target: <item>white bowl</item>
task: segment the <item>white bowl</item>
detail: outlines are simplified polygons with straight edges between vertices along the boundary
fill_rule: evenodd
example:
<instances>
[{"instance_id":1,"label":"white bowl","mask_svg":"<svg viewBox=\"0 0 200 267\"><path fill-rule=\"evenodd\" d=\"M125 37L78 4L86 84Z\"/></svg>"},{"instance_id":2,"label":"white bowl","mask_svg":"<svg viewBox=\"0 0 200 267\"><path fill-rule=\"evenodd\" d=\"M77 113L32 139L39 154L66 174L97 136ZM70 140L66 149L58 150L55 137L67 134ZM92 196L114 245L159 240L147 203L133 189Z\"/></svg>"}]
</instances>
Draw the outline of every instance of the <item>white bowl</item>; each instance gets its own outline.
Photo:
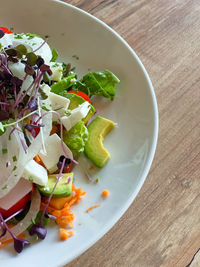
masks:
<instances>
[{"instance_id":1,"label":"white bowl","mask_svg":"<svg viewBox=\"0 0 200 267\"><path fill-rule=\"evenodd\" d=\"M48 230L48 234L46 239L27 248L19 255L14 254L12 247L7 247L0 252L1 266L59 266L67 263L82 253L91 246L109 230L119 219L131 204L141 188L149 171L152 162L156 147L158 132L158 113L156 99L150 79L143 65L132 49L119 35L101 21L83 11L72 6L58 1L40 0L31 1L23 0L17 1L8 0L1 2L0 14L2 26L13 27L15 32L31 32L50 36L49 43L59 51L60 58L64 61L70 62L75 66L77 71L80 75L87 73L89 69L93 71L108 69L112 71L120 78L121 82L117 89L116 99L112 102L100 100L96 103L97 111L103 116L116 122L118 126L106 137L105 146L111 153L111 161L97 174L101 181L95 185L88 182L83 173L77 168L75 174L76 180L75 184L88 193L82 202L73 209L76 215L75 229L77 234L65 242L59 241L57 227ZM102 201L101 194L103 189L107 189L112 193L108 199ZM87 214L85 210L92 205L97 203L101 203L100 207ZM75 59L74 55L79 56L79 60Z\"/></svg>"}]
</instances>

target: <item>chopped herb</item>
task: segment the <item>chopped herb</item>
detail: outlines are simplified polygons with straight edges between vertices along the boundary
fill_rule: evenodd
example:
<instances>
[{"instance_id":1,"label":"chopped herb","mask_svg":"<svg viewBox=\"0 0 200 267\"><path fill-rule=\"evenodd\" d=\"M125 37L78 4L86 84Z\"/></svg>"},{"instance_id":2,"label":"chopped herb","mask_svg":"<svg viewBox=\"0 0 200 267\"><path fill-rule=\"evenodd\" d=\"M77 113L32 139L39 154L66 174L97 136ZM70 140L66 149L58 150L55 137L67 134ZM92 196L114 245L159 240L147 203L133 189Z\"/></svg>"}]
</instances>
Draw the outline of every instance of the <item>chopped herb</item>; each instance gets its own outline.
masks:
<instances>
[{"instance_id":1,"label":"chopped herb","mask_svg":"<svg viewBox=\"0 0 200 267\"><path fill-rule=\"evenodd\" d=\"M22 34L18 34L14 33L14 38L17 39L23 39L23 36L22 38L23 34L22 32Z\"/></svg>"},{"instance_id":2,"label":"chopped herb","mask_svg":"<svg viewBox=\"0 0 200 267\"><path fill-rule=\"evenodd\" d=\"M8 149L6 148L2 148L2 154L7 154L8 153Z\"/></svg>"},{"instance_id":3,"label":"chopped herb","mask_svg":"<svg viewBox=\"0 0 200 267\"><path fill-rule=\"evenodd\" d=\"M99 181L99 178L96 178L96 183L100 182Z\"/></svg>"},{"instance_id":4,"label":"chopped herb","mask_svg":"<svg viewBox=\"0 0 200 267\"><path fill-rule=\"evenodd\" d=\"M6 130L5 126L3 126L7 123L3 121L1 122L0 123L0 136L4 134Z\"/></svg>"},{"instance_id":5,"label":"chopped herb","mask_svg":"<svg viewBox=\"0 0 200 267\"><path fill-rule=\"evenodd\" d=\"M27 33L26 36L28 37L28 41L29 40L33 39L36 35L31 33Z\"/></svg>"},{"instance_id":6,"label":"chopped herb","mask_svg":"<svg viewBox=\"0 0 200 267\"><path fill-rule=\"evenodd\" d=\"M71 72L75 71L76 67L72 67L71 70Z\"/></svg>"},{"instance_id":7,"label":"chopped herb","mask_svg":"<svg viewBox=\"0 0 200 267\"><path fill-rule=\"evenodd\" d=\"M11 141L11 137L12 138L10 134L8 138L9 140L10 141Z\"/></svg>"},{"instance_id":8,"label":"chopped herb","mask_svg":"<svg viewBox=\"0 0 200 267\"><path fill-rule=\"evenodd\" d=\"M45 35L45 37L44 35L45 39L49 38L49 35Z\"/></svg>"},{"instance_id":9,"label":"chopped herb","mask_svg":"<svg viewBox=\"0 0 200 267\"><path fill-rule=\"evenodd\" d=\"M31 46L34 46L38 44L35 42L31 44L33 45Z\"/></svg>"},{"instance_id":10,"label":"chopped herb","mask_svg":"<svg viewBox=\"0 0 200 267\"><path fill-rule=\"evenodd\" d=\"M17 168L17 166L14 166L12 171L15 171Z\"/></svg>"},{"instance_id":11,"label":"chopped herb","mask_svg":"<svg viewBox=\"0 0 200 267\"><path fill-rule=\"evenodd\" d=\"M13 162L16 162L17 161L17 157L15 156L13 156Z\"/></svg>"},{"instance_id":12,"label":"chopped herb","mask_svg":"<svg viewBox=\"0 0 200 267\"><path fill-rule=\"evenodd\" d=\"M33 182L33 178L31 177L30 176L29 180L32 184Z\"/></svg>"},{"instance_id":13,"label":"chopped herb","mask_svg":"<svg viewBox=\"0 0 200 267\"><path fill-rule=\"evenodd\" d=\"M58 67L60 65L58 63L54 63L56 64L52 65L52 67Z\"/></svg>"},{"instance_id":14,"label":"chopped herb","mask_svg":"<svg viewBox=\"0 0 200 267\"><path fill-rule=\"evenodd\" d=\"M70 110L66 110L65 112L66 116L70 116L71 115L71 111Z\"/></svg>"},{"instance_id":15,"label":"chopped herb","mask_svg":"<svg viewBox=\"0 0 200 267\"><path fill-rule=\"evenodd\" d=\"M49 109L45 106L43 104L42 109L46 111L50 111L50 109Z\"/></svg>"},{"instance_id":16,"label":"chopped herb","mask_svg":"<svg viewBox=\"0 0 200 267\"><path fill-rule=\"evenodd\" d=\"M7 185L4 185L4 187L2 187L2 191L3 190L7 189Z\"/></svg>"},{"instance_id":17,"label":"chopped herb","mask_svg":"<svg viewBox=\"0 0 200 267\"><path fill-rule=\"evenodd\" d=\"M76 55L71 56L77 60L79 60L79 57Z\"/></svg>"}]
</instances>

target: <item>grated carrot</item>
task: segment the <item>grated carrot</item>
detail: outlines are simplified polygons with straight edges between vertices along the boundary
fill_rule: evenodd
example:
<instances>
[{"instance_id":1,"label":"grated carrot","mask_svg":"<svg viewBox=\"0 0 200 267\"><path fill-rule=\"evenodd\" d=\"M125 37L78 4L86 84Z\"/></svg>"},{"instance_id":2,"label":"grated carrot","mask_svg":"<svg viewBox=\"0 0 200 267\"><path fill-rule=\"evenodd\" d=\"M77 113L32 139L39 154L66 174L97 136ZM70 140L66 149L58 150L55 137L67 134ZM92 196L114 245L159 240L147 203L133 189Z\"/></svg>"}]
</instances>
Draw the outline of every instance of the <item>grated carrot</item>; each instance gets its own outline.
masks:
<instances>
[{"instance_id":1,"label":"grated carrot","mask_svg":"<svg viewBox=\"0 0 200 267\"><path fill-rule=\"evenodd\" d=\"M93 170L94 168L94 166L90 166L89 169L89 170Z\"/></svg>"},{"instance_id":2,"label":"grated carrot","mask_svg":"<svg viewBox=\"0 0 200 267\"><path fill-rule=\"evenodd\" d=\"M81 199L82 196L85 195L85 192L82 192L81 188L76 189L74 185L72 185L72 195L68 197L59 199L60 198L57 198L51 199L50 204L48 208L48 212L56 217L56 222L62 227L69 228L73 228L73 223L75 216L70 209L72 205L78 204ZM45 208L46 202L49 200L46 198L44 198L41 204L41 208L42 210Z\"/></svg>"},{"instance_id":3,"label":"grated carrot","mask_svg":"<svg viewBox=\"0 0 200 267\"><path fill-rule=\"evenodd\" d=\"M35 161L46 169L46 168L43 162L39 156L37 154L34 158Z\"/></svg>"},{"instance_id":4,"label":"grated carrot","mask_svg":"<svg viewBox=\"0 0 200 267\"><path fill-rule=\"evenodd\" d=\"M100 205L101 204L96 204L88 208L85 212L88 213L93 209L99 207Z\"/></svg>"},{"instance_id":5,"label":"grated carrot","mask_svg":"<svg viewBox=\"0 0 200 267\"><path fill-rule=\"evenodd\" d=\"M107 197L111 194L110 193L109 191L105 189L105 190L102 191L102 197L106 198Z\"/></svg>"},{"instance_id":6,"label":"grated carrot","mask_svg":"<svg viewBox=\"0 0 200 267\"><path fill-rule=\"evenodd\" d=\"M60 238L62 241L67 240L67 239L75 234L75 231L69 231L65 229L61 228L60 229Z\"/></svg>"}]
</instances>

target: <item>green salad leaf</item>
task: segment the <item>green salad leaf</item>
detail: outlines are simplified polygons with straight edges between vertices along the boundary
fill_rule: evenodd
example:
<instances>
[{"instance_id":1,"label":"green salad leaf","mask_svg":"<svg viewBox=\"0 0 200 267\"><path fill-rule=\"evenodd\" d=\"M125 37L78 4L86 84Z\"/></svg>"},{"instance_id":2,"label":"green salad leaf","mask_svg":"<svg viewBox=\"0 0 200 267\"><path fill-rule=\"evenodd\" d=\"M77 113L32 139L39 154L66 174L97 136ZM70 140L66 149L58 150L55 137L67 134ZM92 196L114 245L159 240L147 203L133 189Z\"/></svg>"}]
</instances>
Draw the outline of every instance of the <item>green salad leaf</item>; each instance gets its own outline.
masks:
<instances>
[{"instance_id":1,"label":"green salad leaf","mask_svg":"<svg viewBox=\"0 0 200 267\"><path fill-rule=\"evenodd\" d=\"M108 70L104 70L104 71L89 73L82 77L82 79L75 83L72 87L73 90L77 90L81 91L85 93L90 97L94 95L100 95L110 99L113 100L115 95L115 84L119 83L120 81L113 73Z\"/></svg>"},{"instance_id":2,"label":"green salad leaf","mask_svg":"<svg viewBox=\"0 0 200 267\"><path fill-rule=\"evenodd\" d=\"M86 143L88 139L88 131L83 122L81 121L79 121L68 131L65 130L63 140L68 147L69 147L73 154L75 158L82 152L84 151L84 148Z\"/></svg>"},{"instance_id":3,"label":"green salad leaf","mask_svg":"<svg viewBox=\"0 0 200 267\"><path fill-rule=\"evenodd\" d=\"M77 75L76 73L71 73L66 77L59 82L55 83L51 86L51 90L53 93L60 94L65 91L68 90L81 91L88 95L90 98L94 95L98 95L103 96L112 100L114 99L115 93L115 84L118 84L120 81L112 72L108 70L103 70L105 71L95 72L89 73L82 77L80 80L76 81Z\"/></svg>"},{"instance_id":4,"label":"green salad leaf","mask_svg":"<svg viewBox=\"0 0 200 267\"><path fill-rule=\"evenodd\" d=\"M57 60L58 56L58 51L57 53L56 49L53 48L52 51L52 57L50 61L53 62L55 62Z\"/></svg>"},{"instance_id":5,"label":"green salad leaf","mask_svg":"<svg viewBox=\"0 0 200 267\"><path fill-rule=\"evenodd\" d=\"M52 85L51 86L51 92L58 94L64 91L65 91L72 86L75 82L74 78L75 80L77 76L77 74L75 73L73 73L69 75L60 81L55 83Z\"/></svg>"}]
</instances>

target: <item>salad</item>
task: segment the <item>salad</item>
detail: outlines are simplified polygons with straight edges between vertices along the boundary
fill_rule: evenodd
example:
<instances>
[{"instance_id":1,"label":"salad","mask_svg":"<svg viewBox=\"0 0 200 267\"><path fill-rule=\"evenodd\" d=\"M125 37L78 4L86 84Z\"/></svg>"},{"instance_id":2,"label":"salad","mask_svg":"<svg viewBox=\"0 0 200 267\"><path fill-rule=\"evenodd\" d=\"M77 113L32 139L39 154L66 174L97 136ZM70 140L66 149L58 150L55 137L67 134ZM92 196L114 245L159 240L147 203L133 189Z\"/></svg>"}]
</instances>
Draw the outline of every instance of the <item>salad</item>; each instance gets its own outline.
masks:
<instances>
[{"instance_id":1,"label":"salad","mask_svg":"<svg viewBox=\"0 0 200 267\"><path fill-rule=\"evenodd\" d=\"M47 42L48 37L43 38L37 34L29 33L14 33L4 27L0 27L0 151L1 155L0 168L0 247L12 242L17 253L21 252L25 246L30 244L29 235L39 239L45 239L47 232L47 224L51 221L58 225L61 240L65 240L74 234L73 227L74 214L71 209L72 205L77 204L85 193L74 185L74 174L73 169L79 162L79 156L83 154L92 161L91 169L95 167L102 168L108 162L110 155L103 145L103 139L115 125L112 121L97 115L93 102L94 96L101 96L113 101L115 94L115 85L120 81L110 70L89 73L80 78L68 62L58 62L58 54L55 49L51 49ZM105 190L104 195L109 195Z\"/></svg>"}]
</instances>

